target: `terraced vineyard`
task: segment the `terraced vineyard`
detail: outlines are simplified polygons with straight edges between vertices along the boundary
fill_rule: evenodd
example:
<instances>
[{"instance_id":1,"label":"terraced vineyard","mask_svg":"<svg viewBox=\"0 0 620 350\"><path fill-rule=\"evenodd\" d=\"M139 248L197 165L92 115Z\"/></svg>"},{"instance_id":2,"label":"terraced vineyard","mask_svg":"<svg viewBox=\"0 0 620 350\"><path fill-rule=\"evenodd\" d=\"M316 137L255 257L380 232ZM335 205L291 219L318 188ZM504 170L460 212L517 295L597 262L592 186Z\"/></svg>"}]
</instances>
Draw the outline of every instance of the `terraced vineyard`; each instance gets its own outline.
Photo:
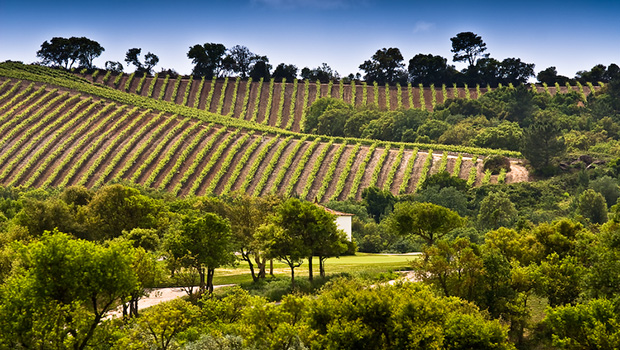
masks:
<instances>
[{"instance_id":1,"label":"terraced vineyard","mask_svg":"<svg viewBox=\"0 0 620 350\"><path fill-rule=\"evenodd\" d=\"M421 177L442 169L466 179L473 177L472 185L487 182L498 182L497 175L486 179L482 169L481 156L497 152L486 149L465 149L456 153L458 147L433 145L434 152L428 154L429 145L375 142L367 140L339 139L300 134L260 125L268 116L265 111L258 110L257 123L243 122L190 108L195 104L199 106L205 102L188 93L190 84L203 84L201 95L211 96L212 105L224 114L233 114L244 109L240 101L254 101L252 90L244 81L234 80L210 82L197 80L189 81L169 79L166 90L162 88L165 79L151 81L147 78L123 76L116 84L123 89L129 84L129 91L134 91L142 80L142 90L160 92L165 101L175 95L175 104L190 104L189 108L91 85L85 81L49 70L49 75L42 75L39 69L12 69L0 67L0 159L0 185L44 187L80 184L89 187L99 186L112 181L126 180L169 191L178 195L222 194L238 190L257 195L270 193L295 194L310 200L326 201L332 199L360 198L363 189L371 185L391 190L394 194L415 192ZM271 105L278 110L268 118L287 124L289 120L277 114L293 109L286 98L288 86L265 82L262 86L264 95L272 95ZM501 181L508 183L527 180L527 172L515 158L512 171L502 175ZM225 87L241 94L234 105L221 94ZM341 86L333 85L332 94L337 97ZM298 94L305 90L304 84L297 84ZM297 105L305 105L301 97ZM111 76L107 82L118 80Z\"/></svg>"},{"instance_id":2,"label":"terraced vineyard","mask_svg":"<svg viewBox=\"0 0 620 350\"><path fill-rule=\"evenodd\" d=\"M144 77L142 81L123 74L107 79L101 73L94 76L84 74L84 78L107 86L143 96L159 98L163 100L245 120L257 122L287 130L300 131L303 124L305 107L312 104L319 97L332 97L356 106L374 105L381 109L390 109L411 108L432 110L437 105L449 98L462 98L477 99L492 88L477 86L472 87L442 86L380 86L372 84L341 84L300 81L287 82L265 81L258 82L223 79L203 81L189 78L176 79L176 84L166 83L166 76ZM531 88L537 91L551 94L566 93L571 90L583 95L585 97L601 86L590 84L583 86L552 86L531 84ZM141 86L152 86L155 92L163 91L155 96Z\"/></svg>"}]
</instances>

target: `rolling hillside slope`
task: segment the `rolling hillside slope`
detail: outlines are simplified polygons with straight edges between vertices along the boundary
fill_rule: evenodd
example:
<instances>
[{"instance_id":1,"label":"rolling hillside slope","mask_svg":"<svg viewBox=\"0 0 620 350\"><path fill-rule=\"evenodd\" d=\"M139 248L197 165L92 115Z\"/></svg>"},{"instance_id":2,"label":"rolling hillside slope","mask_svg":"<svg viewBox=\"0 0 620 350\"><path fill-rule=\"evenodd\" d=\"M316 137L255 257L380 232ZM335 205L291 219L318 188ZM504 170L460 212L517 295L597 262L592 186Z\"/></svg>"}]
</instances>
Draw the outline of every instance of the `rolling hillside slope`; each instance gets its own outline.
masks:
<instances>
[{"instance_id":1,"label":"rolling hillside slope","mask_svg":"<svg viewBox=\"0 0 620 350\"><path fill-rule=\"evenodd\" d=\"M339 139L300 134L210 113L92 85L84 80L48 69L23 66L0 65L0 185L7 186L61 187L76 184L92 187L115 181L131 181L151 187L164 189L178 195L222 194L238 190L257 195L269 193L294 194L310 200L326 201L332 199L360 198L362 189L372 185L391 190L394 194L414 192L419 181L429 174L444 170L469 180L473 185L498 181L497 176L485 177L479 156L502 152L517 157L518 153L449 146L375 142L371 140ZM527 171L515 158L512 171L505 175L505 182L527 181Z\"/></svg>"},{"instance_id":2,"label":"rolling hillside slope","mask_svg":"<svg viewBox=\"0 0 620 350\"><path fill-rule=\"evenodd\" d=\"M204 80L182 77L176 79L159 76L150 77L122 74L117 76L100 74L81 74L84 79L126 92L178 104L232 117L238 119L251 121L287 130L298 131L302 130L305 108L313 103L318 97L332 97L357 106L373 105L384 110L395 110L401 108L424 108L430 111L437 105L449 98L467 98L476 99L489 91L490 87L421 86L384 86L362 83L347 84L335 82L321 83L306 81L278 82L242 80L234 78L211 80ZM600 85L587 84L574 86L566 85L530 85L538 92L546 92L552 95L574 91L586 97L594 90L600 89Z\"/></svg>"}]
</instances>

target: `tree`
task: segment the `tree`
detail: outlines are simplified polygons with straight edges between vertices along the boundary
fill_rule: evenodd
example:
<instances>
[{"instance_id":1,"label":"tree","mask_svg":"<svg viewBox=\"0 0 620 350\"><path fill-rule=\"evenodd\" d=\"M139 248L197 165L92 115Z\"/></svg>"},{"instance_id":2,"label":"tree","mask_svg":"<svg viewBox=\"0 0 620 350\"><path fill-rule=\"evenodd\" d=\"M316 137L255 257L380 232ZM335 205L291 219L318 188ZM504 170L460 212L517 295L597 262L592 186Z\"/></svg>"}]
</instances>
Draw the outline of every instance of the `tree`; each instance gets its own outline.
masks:
<instances>
[{"instance_id":1,"label":"tree","mask_svg":"<svg viewBox=\"0 0 620 350\"><path fill-rule=\"evenodd\" d=\"M523 134L524 140L521 151L525 158L528 160L535 170L545 174L554 173L557 159L563 155L566 148L561 131L557 116L552 111L542 111L536 115L534 121L529 127L525 129Z\"/></svg>"},{"instance_id":2,"label":"tree","mask_svg":"<svg viewBox=\"0 0 620 350\"><path fill-rule=\"evenodd\" d=\"M393 212L386 220L389 227L400 235L417 235L426 241L428 245L432 245L452 230L464 225L464 220L455 212L449 209L430 203L422 203L402 202L396 204Z\"/></svg>"},{"instance_id":3,"label":"tree","mask_svg":"<svg viewBox=\"0 0 620 350\"><path fill-rule=\"evenodd\" d=\"M240 74L241 78L246 78L256 62L262 61L266 63L268 62L267 56L260 56L251 52L246 46L236 45L228 50L228 53L224 59L224 63L227 69Z\"/></svg>"},{"instance_id":4,"label":"tree","mask_svg":"<svg viewBox=\"0 0 620 350\"><path fill-rule=\"evenodd\" d=\"M151 74L152 69L159 61L159 57L149 51L144 57L144 63L140 62L139 56L141 53L141 48L132 48L127 51L125 61L129 64L135 65L137 73L144 73Z\"/></svg>"},{"instance_id":5,"label":"tree","mask_svg":"<svg viewBox=\"0 0 620 350\"><path fill-rule=\"evenodd\" d=\"M589 220L595 224L602 224L608 221L607 211L607 205L605 199L602 194L591 189L588 189L579 196L578 203L578 207L579 213Z\"/></svg>"},{"instance_id":6,"label":"tree","mask_svg":"<svg viewBox=\"0 0 620 350\"><path fill-rule=\"evenodd\" d=\"M521 146L523 139L523 130L517 122L504 121L495 127L490 127L482 129L472 140L472 144L478 147L498 149L504 149L517 151Z\"/></svg>"},{"instance_id":7,"label":"tree","mask_svg":"<svg viewBox=\"0 0 620 350\"><path fill-rule=\"evenodd\" d=\"M313 133L317 134L321 116L327 111L333 109L339 109L350 110L353 108L351 106L343 101L336 99L328 97L324 97L316 100L310 107L307 111L306 116L306 120L304 124L304 132L309 133Z\"/></svg>"},{"instance_id":8,"label":"tree","mask_svg":"<svg viewBox=\"0 0 620 350\"><path fill-rule=\"evenodd\" d=\"M518 214L513 203L511 202L509 197L503 192L492 192L481 201L478 217L478 222L480 227L490 229L497 229L500 227L509 227L516 219Z\"/></svg>"},{"instance_id":9,"label":"tree","mask_svg":"<svg viewBox=\"0 0 620 350\"><path fill-rule=\"evenodd\" d=\"M119 62L115 61L106 61L105 66L106 70L112 71L114 73L122 73L124 69L123 65Z\"/></svg>"},{"instance_id":10,"label":"tree","mask_svg":"<svg viewBox=\"0 0 620 350\"><path fill-rule=\"evenodd\" d=\"M226 53L226 48L223 44L210 43L206 43L202 45L196 44L198 45L191 46L186 56L193 61L191 62L195 65L191 73L195 76L210 78L214 76L219 76L219 74L223 69L223 64L224 56Z\"/></svg>"},{"instance_id":11,"label":"tree","mask_svg":"<svg viewBox=\"0 0 620 350\"><path fill-rule=\"evenodd\" d=\"M97 42L84 37L73 37L69 38L55 37L49 41L45 41L41 46L41 50L37 51L37 57L41 58L43 64L51 64L63 67L69 70L77 60L80 66L90 69L93 68L93 59L100 56L105 49Z\"/></svg>"},{"instance_id":12,"label":"tree","mask_svg":"<svg viewBox=\"0 0 620 350\"><path fill-rule=\"evenodd\" d=\"M545 83L549 85L553 85L557 82L558 84L563 85L571 80L568 77L557 74L557 70L555 66L551 66L539 72L536 77L540 83Z\"/></svg>"},{"instance_id":13,"label":"tree","mask_svg":"<svg viewBox=\"0 0 620 350\"><path fill-rule=\"evenodd\" d=\"M181 332L185 331L196 324L196 320L199 315L199 308L190 302L180 299L174 299L148 308L141 317L136 320L132 328L127 327L128 331L125 336L117 340L113 347L134 350L147 348L160 350L173 349L177 348L177 338Z\"/></svg>"},{"instance_id":14,"label":"tree","mask_svg":"<svg viewBox=\"0 0 620 350\"><path fill-rule=\"evenodd\" d=\"M232 240L229 221L213 213L206 213L201 215L187 215L183 217L178 229L171 232L165 237L165 246L171 257L183 267L190 269L198 274L200 280L199 289L200 293L207 291L212 294L213 288L213 277L216 268L233 262L235 258L232 247ZM193 285L188 285L186 290L191 297L193 293Z\"/></svg>"},{"instance_id":15,"label":"tree","mask_svg":"<svg viewBox=\"0 0 620 350\"><path fill-rule=\"evenodd\" d=\"M408 71L410 80L414 85L421 84L425 85L436 84L447 84L453 81L454 77L458 73L454 67L447 64L447 59L437 55L433 56L432 54L418 54L409 60Z\"/></svg>"},{"instance_id":16,"label":"tree","mask_svg":"<svg viewBox=\"0 0 620 350\"><path fill-rule=\"evenodd\" d=\"M590 71L577 71L575 79L583 84L588 83L601 82L608 83L620 77L620 67L613 63L607 67L602 64L595 65Z\"/></svg>"},{"instance_id":17,"label":"tree","mask_svg":"<svg viewBox=\"0 0 620 350\"><path fill-rule=\"evenodd\" d=\"M470 301L474 301L481 287L483 271L483 259L476 254L477 247L465 238L457 238L452 241L446 240L439 240L436 245L425 247L423 254L423 259L418 259L413 263L413 267L416 272L416 276L422 281L438 289L447 297L454 296L462 298Z\"/></svg>"},{"instance_id":18,"label":"tree","mask_svg":"<svg viewBox=\"0 0 620 350\"><path fill-rule=\"evenodd\" d=\"M80 63L80 67L90 69L94 68L93 63L94 58L99 57L105 49L97 42L84 37L79 38L75 38L76 44L78 46L77 57Z\"/></svg>"},{"instance_id":19,"label":"tree","mask_svg":"<svg viewBox=\"0 0 620 350\"><path fill-rule=\"evenodd\" d=\"M260 242L268 258L276 258L286 263L291 270L291 282L293 289L295 286L295 275L294 270L302 264L304 258L310 254L311 250L304 244L303 237L295 232L285 229L274 223L270 223L260 227L257 237Z\"/></svg>"},{"instance_id":20,"label":"tree","mask_svg":"<svg viewBox=\"0 0 620 350\"><path fill-rule=\"evenodd\" d=\"M346 251L344 234L337 229L334 216L327 212L324 208L313 203L292 198L280 204L272 218L272 223L278 227L272 230L272 236L267 241L267 247L271 254L286 261L292 269L294 264L288 263L302 260L296 254L304 251L303 257L308 258L309 280L313 279L312 257L319 256L320 266L325 258L332 256L338 256ZM283 237L287 241L294 243L293 249L282 251L278 243L272 242L278 236Z\"/></svg>"},{"instance_id":21,"label":"tree","mask_svg":"<svg viewBox=\"0 0 620 350\"><path fill-rule=\"evenodd\" d=\"M131 267L130 246L121 242L112 242L106 247L87 241L72 239L69 235L55 231L44 235L41 239L28 245L22 246L20 258L23 270L13 276L7 283L0 285L0 312L3 316L0 322L0 346L11 348L57 348L72 347L76 349L83 349L88 347L105 314L112 309L135 289L137 281Z\"/></svg>"},{"instance_id":22,"label":"tree","mask_svg":"<svg viewBox=\"0 0 620 350\"><path fill-rule=\"evenodd\" d=\"M364 205L365 205L369 215L378 223L381 221L381 217L390 213L392 210L396 201L396 199L391 192L386 190L382 190L376 187L366 187L362 192L362 197Z\"/></svg>"},{"instance_id":23,"label":"tree","mask_svg":"<svg viewBox=\"0 0 620 350\"><path fill-rule=\"evenodd\" d=\"M261 78L265 80L270 79L271 75L270 71L272 67L268 62L268 58L262 55L253 65L248 75L255 81L261 80Z\"/></svg>"},{"instance_id":24,"label":"tree","mask_svg":"<svg viewBox=\"0 0 620 350\"><path fill-rule=\"evenodd\" d=\"M583 304L560 306L548 310L543 321L544 326L549 330L549 336L553 346L560 349L613 349L620 340L620 320L618 316L620 313L620 306L617 299L613 300L609 299L594 299Z\"/></svg>"},{"instance_id":25,"label":"tree","mask_svg":"<svg viewBox=\"0 0 620 350\"><path fill-rule=\"evenodd\" d=\"M380 84L394 83L400 79L404 74L404 69L403 56L398 48L384 48L377 51L371 58L360 65L359 68L366 73L363 78L367 81L374 81Z\"/></svg>"},{"instance_id":26,"label":"tree","mask_svg":"<svg viewBox=\"0 0 620 350\"><path fill-rule=\"evenodd\" d=\"M322 82L327 82L331 80L338 80L340 77L337 71L332 70L332 68L325 63L323 63L318 67L313 69L307 68L309 67L304 67L301 72L301 77L304 79L314 81L318 80Z\"/></svg>"},{"instance_id":27,"label":"tree","mask_svg":"<svg viewBox=\"0 0 620 350\"><path fill-rule=\"evenodd\" d=\"M261 249L261 242L257 239L256 234L260 226L267 223L269 215L273 213L273 208L279 200L275 197L252 197L246 194L235 194L231 199L226 211L226 217L230 220L231 224L232 237L236 251L240 253L240 259L248 263L254 283L265 277L266 261L266 257L264 253Z\"/></svg>"},{"instance_id":28,"label":"tree","mask_svg":"<svg viewBox=\"0 0 620 350\"><path fill-rule=\"evenodd\" d=\"M298 69L295 65L289 64L291 65L287 65L283 63L280 63L275 69L272 75L273 78L280 81L285 78L288 82L292 81L297 78L297 75Z\"/></svg>"},{"instance_id":29,"label":"tree","mask_svg":"<svg viewBox=\"0 0 620 350\"><path fill-rule=\"evenodd\" d=\"M92 239L98 239L102 240L120 236L123 231L130 231L135 228L143 228L147 229L156 227L158 218L161 208L157 201L147 196L141 194L138 190L118 184L104 187L100 189L89 203L86 210L88 231Z\"/></svg>"},{"instance_id":30,"label":"tree","mask_svg":"<svg viewBox=\"0 0 620 350\"><path fill-rule=\"evenodd\" d=\"M507 85L511 83L515 85L519 84L523 84L527 82L529 78L534 76L534 69L535 65L523 62L518 58L505 58L501 63L499 69L499 76L502 83Z\"/></svg>"},{"instance_id":31,"label":"tree","mask_svg":"<svg viewBox=\"0 0 620 350\"><path fill-rule=\"evenodd\" d=\"M480 36L475 34L472 32L462 32L450 39L452 43L452 47L451 52L454 52L453 60L457 62L466 62L470 68L474 67L478 57L486 58L490 57L488 53L485 54L486 49L486 45Z\"/></svg>"}]
</instances>

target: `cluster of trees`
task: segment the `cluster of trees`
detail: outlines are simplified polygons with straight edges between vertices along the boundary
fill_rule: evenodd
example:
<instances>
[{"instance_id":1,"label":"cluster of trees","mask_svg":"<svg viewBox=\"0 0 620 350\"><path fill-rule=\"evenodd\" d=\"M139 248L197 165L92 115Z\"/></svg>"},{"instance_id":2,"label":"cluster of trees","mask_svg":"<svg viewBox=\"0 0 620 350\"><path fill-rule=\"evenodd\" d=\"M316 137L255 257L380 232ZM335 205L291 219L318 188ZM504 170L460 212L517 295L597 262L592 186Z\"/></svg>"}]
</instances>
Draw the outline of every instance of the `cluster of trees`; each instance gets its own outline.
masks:
<instances>
[{"instance_id":1,"label":"cluster of trees","mask_svg":"<svg viewBox=\"0 0 620 350\"><path fill-rule=\"evenodd\" d=\"M290 264L292 272L305 258L320 257L322 276L326 275L323 263L327 258L341 255L356 248L335 225L333 216L320 206L295 199L284 200L276 197L259 198L237 195L227 198L207 198L175 199L122 185L110 185L93 192L82 187L69 187L62 191L1 189L0 204L0 312L3 316L0 326L0 347L45 347L63 344L82 349L93 343L94 332L109 311L122 304L127 317L138 315L137 303L151 288L167 279L182 287L194 301L202 294L212 292L214 271L221 266L235 263L238 259L247 262L255 281L265 279L268 259L281 259Z\"/></svg>"},{"instance_id":2,"label":"cluster of trees","mask_svg":"<svg viewBox=\"0 0 620 350\"><path fill-rule=\"evenodd\" d=\"M354 107L342 101L330 98L320 98L308 109L303 132L334 136L364 138L401 142L435 143L521 151L536 171L542 174L551 174L557 171L560 162L566 153L596 152L619 156L620 126L620 101L617 83L613 81L596 94L592 94L586 99L577 91L552 95L546 92L534 92L525 86L497 88L477 99L448 99L444 103L436 105L433 112L415 109L388 111L377 110L376 106Z\"/></svg>"},{"instance_id":3,"label":"cluster of trees","mask_svg":"<svg viewBox=\"0 0 620 350\"><path fill-rule=\"evenodd\" d=\"M398 48L384 48L377 50L371 58L363 62L358 68L364 72L363 78L365 81L383 84L407 83L429 85L451 84L486 85L494 86L525 83L535 75L534 64L525 63L518 58L507 58L501 61L490 57L485 43L480 36L472 32L462 32L451 38L453 61L466 63L467 67L460 72L442 56L429 54L418 54L410 59L406 69L403 56ZM267 56L256 54L244 46L238 45L228 48L219 43L207 43L190 46L187 56L194 65L192 72L193 76L210 78L234 75L255 80L273 78L277 80L285 79L291 81L299 76L303 79L326 82L341 79L340 74L325 63L315 68L304 67L300 71L295 65L282 63L273 68ZM55 37L44 42L37 54L43 64L71 69L76 62L80 68L93 69L93 59L100 56L104 49L98 42L83 37L79 38L74 37L70 38ZM549 67L537 74L538 82L550 84L571 82L608 82L620 73L620 69L615 63L607 67L599 63L589 71L579 71L574 79L559 75L555 67ZM135 66L136 72L150 74L160 60L156 55L149 52L144 57L144 62L140 61L141 48L132 48L127 51L125 60L127 64ZM124 68L121 62L107 61L104 68L116 72L122 72ZM343 77L346 81L360 80L362 75L358 73Z\"/></svg>"},{"instance_id":4,"label":"cluster of trees","mask_svg":"<svg viewBox=\"0 0 620 350\"><path fill-rule=\"evenodd\" d=\"M496 86L500 84L522 84L527 82L529 78L534 76L534 65L523 62L518 58L509 58L499 61L489 57L485 43L480 36L472 32L461 32L451 39L454 62L465 62L469 66L460 72L453 66L447 64L447 59L437 55L427 54L418 54L409 60L409 64L406 71L403 56L398 48L384 48L376 52L371 58L358 67L365 72L364 79L368 81L376 81L380 84L390 84L410 82L417 85L444 84L456 83L473 85L478 84Z\"/></svg>"}]
</instances>

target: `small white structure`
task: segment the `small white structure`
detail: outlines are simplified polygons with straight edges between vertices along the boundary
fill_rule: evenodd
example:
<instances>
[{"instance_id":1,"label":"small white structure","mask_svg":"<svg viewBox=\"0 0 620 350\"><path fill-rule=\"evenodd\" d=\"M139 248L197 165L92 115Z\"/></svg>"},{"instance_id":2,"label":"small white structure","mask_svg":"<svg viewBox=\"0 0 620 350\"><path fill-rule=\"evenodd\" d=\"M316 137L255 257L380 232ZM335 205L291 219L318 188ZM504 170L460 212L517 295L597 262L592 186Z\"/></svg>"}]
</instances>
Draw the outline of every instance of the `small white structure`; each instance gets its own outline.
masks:
<instances>
[{"instance_id":1,"label":"small white structure","mask_svg":"<svg viewBox=\"0 0 620 350\"><path fill-rule=\"evenodd\" d=\"M353 240L352 239L352 217L354 214L345 213L336 211L323 206L322 206L326 211L336 216L336 220L335 220L337 227L345 232L349 241Z\"/></svg>"}]
</instances>

